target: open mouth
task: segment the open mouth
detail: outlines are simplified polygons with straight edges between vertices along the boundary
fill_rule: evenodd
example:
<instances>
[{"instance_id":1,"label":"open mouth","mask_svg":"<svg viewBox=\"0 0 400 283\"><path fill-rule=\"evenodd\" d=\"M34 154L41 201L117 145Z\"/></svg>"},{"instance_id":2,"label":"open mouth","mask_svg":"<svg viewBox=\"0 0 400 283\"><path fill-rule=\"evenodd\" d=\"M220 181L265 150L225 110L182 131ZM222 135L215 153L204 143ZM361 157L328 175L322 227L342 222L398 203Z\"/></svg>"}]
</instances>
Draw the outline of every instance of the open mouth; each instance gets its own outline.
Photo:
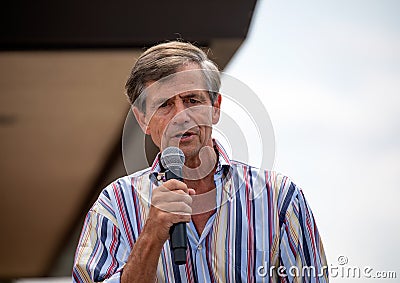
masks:
<instances>
[{"instance_id":1,"label":"open mouth","mask_svg":"<svg viewBox=\"0 0 400 283\"><path fill-rule=\"evenodd\" d=\"M196 132L192 130L187 130L189 131L181 132L180 132L174 135L173 138L179 139L181 142L184 141L188 141L197 134L196 133Z\"/></svg>"},{"instance_id":2,"label":"open mouth","mask_svg":"<svg viewBox=\"0 0 400 283\"><path fill-rule=\"evenodd\" d=\"M176 138L182 139L190 137L195 134L190 132L186 132L184 133L175 135Z\"/></svg>"}]
</instances>

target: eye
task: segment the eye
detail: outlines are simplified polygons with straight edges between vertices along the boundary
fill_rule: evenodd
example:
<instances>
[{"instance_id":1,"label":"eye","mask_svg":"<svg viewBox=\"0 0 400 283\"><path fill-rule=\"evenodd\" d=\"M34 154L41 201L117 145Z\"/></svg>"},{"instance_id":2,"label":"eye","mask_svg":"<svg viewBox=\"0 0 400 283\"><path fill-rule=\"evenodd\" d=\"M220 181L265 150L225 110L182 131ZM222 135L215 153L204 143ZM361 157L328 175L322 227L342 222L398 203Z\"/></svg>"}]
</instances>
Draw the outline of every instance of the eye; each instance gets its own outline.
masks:
<instances>
[{"instance_id":1,"label":"eye","mask_svg":"<svg viewBox=\"0 0 400 283\"><path fill-rule=\"evenodd\" d=\"M199 101L193 98L190 98L189 101L190 103L195 104L199 102Z\"/></svg>"},{"instance_id":2,"label":"eye","mask_svg":"<svg viewBox=\"0 0 400 283\"><path fill-rule=\"evenodd\" d=\"M166 100L166 101L162 103L159 107L159 108L163 108L168 106L168 100Z\"/></svg>"}]
</instances>

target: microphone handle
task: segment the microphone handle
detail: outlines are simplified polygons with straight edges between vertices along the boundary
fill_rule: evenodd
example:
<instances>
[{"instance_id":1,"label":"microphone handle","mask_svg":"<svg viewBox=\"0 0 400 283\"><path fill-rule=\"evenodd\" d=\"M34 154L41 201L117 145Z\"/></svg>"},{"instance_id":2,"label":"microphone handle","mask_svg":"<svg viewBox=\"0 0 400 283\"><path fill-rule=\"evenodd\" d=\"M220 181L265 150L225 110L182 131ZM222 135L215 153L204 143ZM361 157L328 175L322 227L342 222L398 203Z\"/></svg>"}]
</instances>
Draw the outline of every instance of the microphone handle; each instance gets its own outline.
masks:
<instances>
[{"instance_id":1,"label":"microphone handle","mask_svg":"<svg viewBox=\"0 0 400 283\"><path fill-rule=\"evenodd\" d=\"M175 264L180 265L185 264L186 262L187 241L187 237L186 222L181 222L173 225L170 230L170 243L174 258ZM167 170L165 173L166 180L175 179L180 181L184 181L181 177L174 174L174 172Z\"/></svg>"}]
</instances>

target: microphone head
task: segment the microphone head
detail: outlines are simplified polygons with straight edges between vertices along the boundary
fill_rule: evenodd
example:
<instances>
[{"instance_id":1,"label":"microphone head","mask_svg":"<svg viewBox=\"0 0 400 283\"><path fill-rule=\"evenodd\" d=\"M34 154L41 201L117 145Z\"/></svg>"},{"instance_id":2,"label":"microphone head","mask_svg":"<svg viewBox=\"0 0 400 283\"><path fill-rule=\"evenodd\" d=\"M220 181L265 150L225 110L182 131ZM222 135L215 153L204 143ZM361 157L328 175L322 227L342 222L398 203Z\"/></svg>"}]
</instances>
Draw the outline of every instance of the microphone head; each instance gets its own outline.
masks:
<instances>
[{"instance_id":1,"label":"microphone head","mask_svg":"<svg viewBox=\"0 0 400 283\"><path fill-rule=\"evenodd\" d=\"M176 175L180 177L182 177L182 167L184 166L185 160L185 156L182 150L177 147L170 146L172 147L168 147L161 153L161 157L160 160L163 167L171 171Z\"/></svg>"}]
</instances>

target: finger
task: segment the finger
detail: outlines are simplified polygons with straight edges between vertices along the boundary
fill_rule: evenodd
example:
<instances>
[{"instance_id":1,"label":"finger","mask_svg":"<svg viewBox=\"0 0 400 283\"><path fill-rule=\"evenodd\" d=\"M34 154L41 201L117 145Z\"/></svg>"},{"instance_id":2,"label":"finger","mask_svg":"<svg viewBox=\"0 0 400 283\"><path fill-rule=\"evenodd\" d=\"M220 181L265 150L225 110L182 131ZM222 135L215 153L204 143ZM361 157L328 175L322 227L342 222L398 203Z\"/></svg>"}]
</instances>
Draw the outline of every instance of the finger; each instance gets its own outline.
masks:
<instances>
[{"instance_id":1,"label":"finger","mask_svg":"<svg viewBox=\"0 0 400 283\"><path fill-rule=\"evenodd\" d=\"M168 181L164 183L163 182L163 186L170 190L170 191L181 190L185 192L186 193L188 193L188 188L186 184L178 180L173 179Z\"/></svg>"},{"instance_id":2,"label":"finger","mask_svg":"<svg viewBox=\"0 0 400 283\"><path fill-rule=\"evenodd\" d=\"M191 206L183 202L170 202L168 203L163 203L157 206L157 208L165 212L182 215L190 215L192 214L192 210Z\"/></svg>"},{"instance_id":3,"label":"finger","mask_svg":"<svg viewBox=\"0 0 400 283\"><path fill-rule=\"evenodd\" d=\"M193 200L191 196L190 195L183 192L184 191L178 191L181 193L176 193L176 191L169 191L165 192L160 192L156 194L153 195L152 202L154 204L161 203L165 203L167 204L173 202L182 202L186 204L191 205Z\"/></svg>"},{"instance_id":4,"label":"finger","mask_svg":"<svg viewBox=\"0 0 400 283\"><path fill-rule=\"evenodd\" d=\"M183 214L179 215L177 214L173 214L174 216L173 220L172 218L172 223L177 224L175 223L186 222L190 222L191 220L191 215L186 214L188 215Z\"/></svg>"}]
</instances>

